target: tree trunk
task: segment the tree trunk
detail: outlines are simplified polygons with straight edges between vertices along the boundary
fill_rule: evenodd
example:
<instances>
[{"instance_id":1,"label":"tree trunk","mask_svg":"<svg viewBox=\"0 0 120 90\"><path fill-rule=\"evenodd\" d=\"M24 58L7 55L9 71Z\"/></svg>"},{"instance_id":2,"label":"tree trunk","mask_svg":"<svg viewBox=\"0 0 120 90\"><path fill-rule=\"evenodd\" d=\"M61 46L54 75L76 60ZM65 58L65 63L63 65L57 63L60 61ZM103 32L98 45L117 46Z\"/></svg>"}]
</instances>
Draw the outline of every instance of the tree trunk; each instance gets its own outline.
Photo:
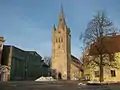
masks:
<instances>
[{"instance_id":1,"label":"tree trunk","mask_svg":"<svg viewBox=\"0 0 120 90\"><path fill-rule=\"evenodd\" d=\"M100 56L100 64L99 69L100 67L100 72L99 81L102 82L104 81L104 77L103 79L104 76L103 73L104 75L103 70L103 59L101 54Z\"/></svg>"}]
</instances>

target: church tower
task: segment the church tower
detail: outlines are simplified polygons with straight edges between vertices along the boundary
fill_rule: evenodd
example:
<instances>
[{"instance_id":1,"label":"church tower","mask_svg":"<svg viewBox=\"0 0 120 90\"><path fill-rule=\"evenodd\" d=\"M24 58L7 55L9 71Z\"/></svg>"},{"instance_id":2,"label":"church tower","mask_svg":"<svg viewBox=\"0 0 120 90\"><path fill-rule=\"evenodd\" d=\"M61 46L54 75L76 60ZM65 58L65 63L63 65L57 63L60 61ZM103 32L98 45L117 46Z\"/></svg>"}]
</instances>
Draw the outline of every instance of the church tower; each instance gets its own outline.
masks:
<instances>
[{"instance_id":1,"label":"church tower","mask_svg":"<svg viewBox=\"0 0 120 90\"><path fill-rule=\"evenodd\" d=\"M70 78L70 69L71 53L71 41L70 28L68 28L66 23L63 11L63 7L61 5L61 11L59 17L59 22L57 27L54 26L56 25L53 26L52 35L52 69L56 71L55 76L55 77L60 79L60 78L64 80L69 80Z\"/></svg>"}]
</instances>

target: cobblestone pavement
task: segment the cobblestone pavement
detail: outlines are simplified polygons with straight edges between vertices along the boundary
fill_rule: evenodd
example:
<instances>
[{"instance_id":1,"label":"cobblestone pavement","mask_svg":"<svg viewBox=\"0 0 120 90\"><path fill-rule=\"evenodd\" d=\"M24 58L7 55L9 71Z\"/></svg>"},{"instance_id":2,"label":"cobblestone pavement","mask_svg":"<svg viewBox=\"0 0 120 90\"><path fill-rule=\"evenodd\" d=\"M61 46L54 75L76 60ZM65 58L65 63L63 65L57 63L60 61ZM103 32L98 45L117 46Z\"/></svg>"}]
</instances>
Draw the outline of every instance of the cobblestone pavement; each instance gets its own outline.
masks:
<instances>
[{"instance_id":1,"label":"cobblestone pavement","mask_svg":"<svg viewBox=\"0 0 120 90\"><path fill-rule=\"evenodd\" d=\"M72 81L74 82L70 81L71 82L64 81L48 82L36 82L28 81L18 82L14 81L16 82L0 82L0 90L120 90L120 85L102 85L104 86L98 85L84 85L82 86L78 85L78 82Z\"/></svg>"}]
</instances>

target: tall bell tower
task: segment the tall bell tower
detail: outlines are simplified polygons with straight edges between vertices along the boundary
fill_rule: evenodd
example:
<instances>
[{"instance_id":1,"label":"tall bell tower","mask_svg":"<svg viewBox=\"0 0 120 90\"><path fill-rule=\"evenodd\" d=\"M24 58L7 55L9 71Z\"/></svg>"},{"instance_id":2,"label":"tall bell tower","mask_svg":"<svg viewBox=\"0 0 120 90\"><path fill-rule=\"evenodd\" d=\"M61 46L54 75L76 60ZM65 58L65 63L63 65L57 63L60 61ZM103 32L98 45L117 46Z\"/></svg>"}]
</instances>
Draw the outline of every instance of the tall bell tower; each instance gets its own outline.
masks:
<instances>
[{"instance_id":1,"label":"tall bell tower","mask_svg":"<svg viewBox=\"0 0 120 90\"><path fill-rule=\"evenodd\" d=\"M60 78L61 75L61 79L65 80L69 80L70 78L70 69L71 53L71 41L70 28L68 28L65 20L63 9L62 4L61 6L61 11L59 17L59 22L57 27L56 29L55 25L53 26L52 35L52 69L56 70L56 72L55 76L58 78Z\"/></svg>"}]
</instances>

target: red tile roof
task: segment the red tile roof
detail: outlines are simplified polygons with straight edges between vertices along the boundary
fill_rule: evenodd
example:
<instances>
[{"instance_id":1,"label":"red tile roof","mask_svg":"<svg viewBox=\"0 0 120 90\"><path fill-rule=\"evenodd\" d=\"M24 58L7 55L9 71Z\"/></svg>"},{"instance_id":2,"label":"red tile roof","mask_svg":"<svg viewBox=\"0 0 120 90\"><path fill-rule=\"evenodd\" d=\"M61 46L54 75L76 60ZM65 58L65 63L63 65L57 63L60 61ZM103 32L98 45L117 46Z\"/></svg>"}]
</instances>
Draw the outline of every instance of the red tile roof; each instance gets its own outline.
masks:
<instances>
[{"instance_id":1,"label":"red tile roof","mask_svg":"<svg viewBox=\"0 0 120 90\"><path fill-rule=\"evenodd\" d=\"M103 39L103 43L101 44L105 47L103 47L104 49L104 53L111 53L120 52L120 35L115 35L117 36L108 36ZM93 43L90 47L90 49L89 54L94 55L94 54L98 54L100 52L96 49L98 49L98 47L102 46L97 42L95 43ZM96 48L96 46L97 46L97 47Z\"/></svg>"}]
</instances>

